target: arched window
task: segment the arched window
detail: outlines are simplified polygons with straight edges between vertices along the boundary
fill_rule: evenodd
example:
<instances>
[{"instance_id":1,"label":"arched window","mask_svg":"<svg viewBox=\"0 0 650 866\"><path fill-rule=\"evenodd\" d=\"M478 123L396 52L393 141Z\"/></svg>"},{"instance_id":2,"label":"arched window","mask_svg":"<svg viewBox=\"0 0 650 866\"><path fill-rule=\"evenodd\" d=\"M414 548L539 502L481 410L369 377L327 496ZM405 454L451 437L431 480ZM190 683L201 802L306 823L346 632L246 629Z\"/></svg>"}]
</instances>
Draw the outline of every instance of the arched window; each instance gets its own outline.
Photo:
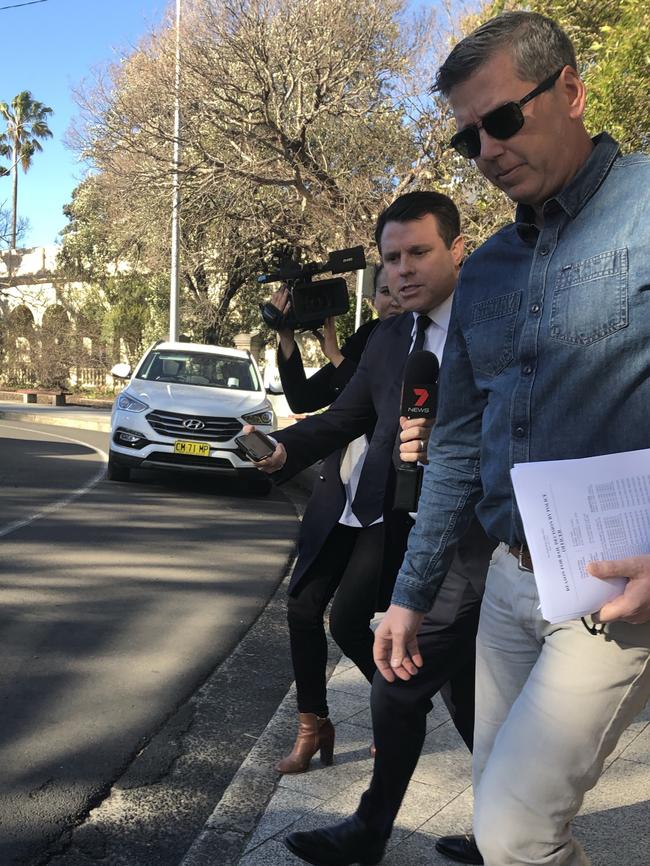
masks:
<instances>
[{"instance_id":1,"label":"arched window","mask_svg":"<svg viewBox=\"0 0 650 866\"><path fill-rule=\"evenodd\" d=\"M42 334L44 338L48 338L58 344L65 340L69 335L71 328L70 320L67 313L61 305L52 305L46 309L43 315L42 326Z\"/></svg>"},{"instance_id":2,"label":"arched window","mask_svg":"<svg viewBox=\"0 0 650 866\"><path fill-rule=\"evenodd\" d=\"M6 317L6 331L16 337L21 337L30 341L34 335L34 317L30 309L25 305L20 305L10 310Z\"/></svg>"},{"instance_id":3,"label":"arched window","mask_svg":"<svg viewBox=\"0 0 650 866\"><path fill-rule=\"evenodd\" d=\"M2 379L13 387L29 387L33 385L35 380L35 373L33 367L33 355L38 346L34 324L34 317L30 309L25 305L20 305L8 311L4 317Z\"/></svg>"}]
</instances>

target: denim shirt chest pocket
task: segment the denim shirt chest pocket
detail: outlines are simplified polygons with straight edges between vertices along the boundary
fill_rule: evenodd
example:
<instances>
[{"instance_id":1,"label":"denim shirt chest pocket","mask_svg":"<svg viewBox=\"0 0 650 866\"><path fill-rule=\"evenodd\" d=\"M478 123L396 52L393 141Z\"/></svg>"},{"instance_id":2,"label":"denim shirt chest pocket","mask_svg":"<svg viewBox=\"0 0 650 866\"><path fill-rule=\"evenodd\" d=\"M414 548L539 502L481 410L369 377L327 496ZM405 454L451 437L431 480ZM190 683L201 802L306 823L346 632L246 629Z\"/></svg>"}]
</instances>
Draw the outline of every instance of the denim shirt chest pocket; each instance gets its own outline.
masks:
<instances>
[{"instance_id":1,"label":"denim shirt chest pocket","mask_svg":"<svg viewBox=\"0 0 650 866\"><path fill-rule=\"evenodd\" d=\"M521 291L514 292L474 302L472 306L471 322L466 334L467 349L474 370L490 378L494 377L512 362L514 355L514 342L516 321L521 299Z\"/></svg>"},{"instance_id":2,"label":"denim shirt chest pocket","mask_svg":"<svg viewBox=\"0 0 650 866\"><path fill-rule=\"evenodd\" d=\"M605 251L590 258L563 266L555 279L549 325L551 338L562 343L578 346L587 346L626 327L628 323L628 252L626 248Z\"/></svg>"}]
</instances>

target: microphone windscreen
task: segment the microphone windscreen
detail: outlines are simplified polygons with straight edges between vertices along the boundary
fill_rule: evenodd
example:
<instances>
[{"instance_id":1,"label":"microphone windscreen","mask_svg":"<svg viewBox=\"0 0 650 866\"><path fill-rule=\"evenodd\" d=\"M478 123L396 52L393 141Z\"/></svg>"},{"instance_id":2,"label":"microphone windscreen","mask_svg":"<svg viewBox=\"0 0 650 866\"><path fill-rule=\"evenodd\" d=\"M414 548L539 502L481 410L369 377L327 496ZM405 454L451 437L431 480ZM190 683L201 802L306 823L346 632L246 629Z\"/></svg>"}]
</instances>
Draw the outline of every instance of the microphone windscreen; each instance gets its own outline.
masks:
<instances>
[{"instance_id":1,"label":"microphone windscreen","mask_svg":"<svg viewBox=\"0 0 650 866\"><path fill-rule=\"evenodd\" d=\"M404 374L404 383L436 383L439 371L439 363L435 354L426 350L418 350L410 353L406 362Z\"/></svg>"}]
</instances>

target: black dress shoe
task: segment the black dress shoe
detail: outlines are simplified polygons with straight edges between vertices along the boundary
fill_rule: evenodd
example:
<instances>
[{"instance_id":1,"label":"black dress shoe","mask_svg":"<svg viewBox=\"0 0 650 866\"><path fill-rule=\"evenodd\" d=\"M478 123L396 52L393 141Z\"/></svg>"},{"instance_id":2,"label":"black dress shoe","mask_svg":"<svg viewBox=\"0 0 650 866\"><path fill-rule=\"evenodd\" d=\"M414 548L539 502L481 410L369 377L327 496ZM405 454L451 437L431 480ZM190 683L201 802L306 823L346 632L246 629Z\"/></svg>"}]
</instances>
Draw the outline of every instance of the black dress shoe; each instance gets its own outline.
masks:
<instances>
[{"instance_id":1,"label":"black dress shoe","mask_svg":"<svg viewBox=\"0 0 650 866\"><path fill-rule=\"evenodd\" d=\"M473 835L453 835L442 837L436 841L435 846L436 850L452 860L461 863L482 865L484 861L476 845L475 839Z\"/></svg>"},{"instance_id":2,"label":"black dress shoe","mask_svg":"<svg viewBox=\"0 0 650 866\"><path fill-rule=\"evenodd\" d=\"M386 841L378 839L357 816L353 816L337 824L311 831L297 831L290 834L285 838L285 845L293 854L314 866L351 866L356 863L365 866L374 866L380 862L384 854Z\"/></svg>"}]
</instances>

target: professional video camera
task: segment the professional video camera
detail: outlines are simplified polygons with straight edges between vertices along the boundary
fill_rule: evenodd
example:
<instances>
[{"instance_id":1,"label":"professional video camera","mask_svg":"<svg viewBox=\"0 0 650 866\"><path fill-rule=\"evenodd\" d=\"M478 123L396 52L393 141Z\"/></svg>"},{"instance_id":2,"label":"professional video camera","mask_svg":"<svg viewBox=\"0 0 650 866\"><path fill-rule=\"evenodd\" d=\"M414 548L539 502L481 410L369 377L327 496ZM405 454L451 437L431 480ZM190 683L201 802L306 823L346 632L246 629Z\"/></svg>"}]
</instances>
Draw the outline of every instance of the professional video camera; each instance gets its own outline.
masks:
<instances>
[{"instance_id":1,"label":"professional video camera","mask_svg":"<svg viewBox=\"0 0 650 866\"><path fill-rule=\"evenodd\" d=\"M289 289L291 306L287 314L283 314L279 309L269 302L260 305L262 317L267 325L277 331L284 328L291 329L313 330L322 326L327 317L341 315L349 310L349 297L347 283L342 277L312 281L312 277L317 274L328 272L338 274L366 268L363 246L356 247L329 253L327 262L302 264L290 261L276 273L260 275L257 282L264 284L275 282L285 282Z\"/></svg>"}]
</instances>

